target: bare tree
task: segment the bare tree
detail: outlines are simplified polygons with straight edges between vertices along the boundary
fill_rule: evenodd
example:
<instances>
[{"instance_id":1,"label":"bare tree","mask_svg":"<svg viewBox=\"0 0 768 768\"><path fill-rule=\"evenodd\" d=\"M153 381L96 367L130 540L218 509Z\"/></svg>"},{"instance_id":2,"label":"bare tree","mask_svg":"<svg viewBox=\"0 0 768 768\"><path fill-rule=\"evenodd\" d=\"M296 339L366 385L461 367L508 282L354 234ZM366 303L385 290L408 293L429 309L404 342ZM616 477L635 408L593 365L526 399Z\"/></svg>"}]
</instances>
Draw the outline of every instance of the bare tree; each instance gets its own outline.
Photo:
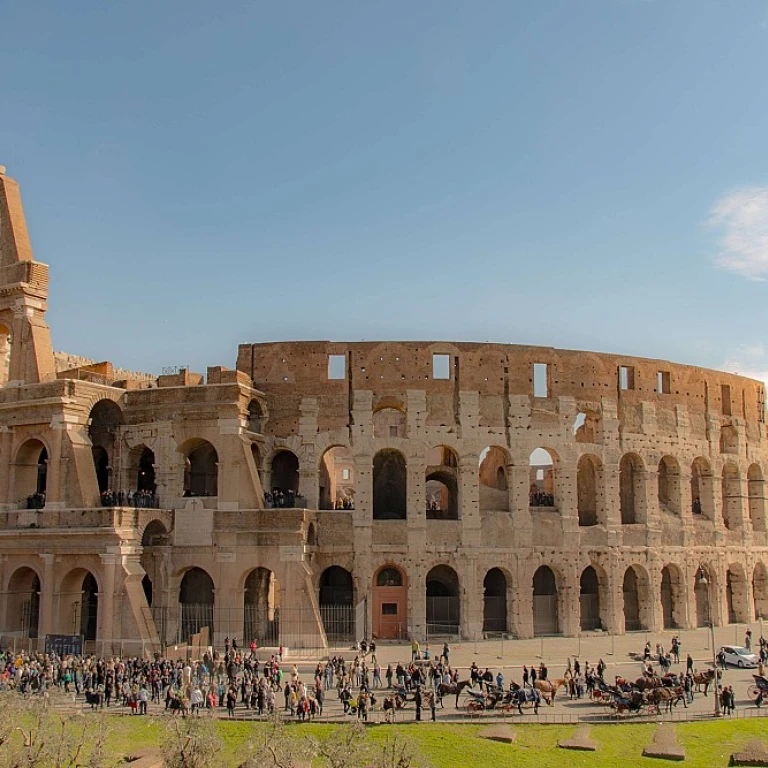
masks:
<instances>
[{"instance_id":1,"label":"bare tree","mask_svg":"<svg viewBox=\"0 0 768 768\"><path fill-rule=\"evenodd\" d=\"M373 757L374 751L367 737L365 727L360 721L344 725L332 732L324 739L314 742L316 753L324 759L329 768L359 768L370 765Z\"/></svg>"},{"instance_id":2,"label":"bare tree","mask_svg":"<svg viewBox=\"0 0 768 768\"><path fill-rule=\"evenodd\" d=\"M297 738L291 730L283 724L278 713L259 732L257 736L249 742L247 756L239 768L297 768L311 763L312 758L317 754L316 745L313 741L303 736Z\"/></svg>"},{"instance_id":3,"label":"bare tree","mask_svg":"<svg viewBox=\"0 0 768 768\"><path fill-rule=\"evenodd\" d=\"M211 717L173 717L168 720L165 737L162 744L163 762L164 768L208 768L215 763L216 756L220 751L223 745L221 740L216 731L216 720Z\"/></svg>"},{"instance_id":4,"label":"bare tree","mask_svg":"<svg viewBox=\"0 0 768 768\"><path fill-rule=\"evenodd\" d=\"M375 749L371 768L427 768L428 764L416 748L412 741L394 731L384 742Z\"/></svg>"}]
</instances>

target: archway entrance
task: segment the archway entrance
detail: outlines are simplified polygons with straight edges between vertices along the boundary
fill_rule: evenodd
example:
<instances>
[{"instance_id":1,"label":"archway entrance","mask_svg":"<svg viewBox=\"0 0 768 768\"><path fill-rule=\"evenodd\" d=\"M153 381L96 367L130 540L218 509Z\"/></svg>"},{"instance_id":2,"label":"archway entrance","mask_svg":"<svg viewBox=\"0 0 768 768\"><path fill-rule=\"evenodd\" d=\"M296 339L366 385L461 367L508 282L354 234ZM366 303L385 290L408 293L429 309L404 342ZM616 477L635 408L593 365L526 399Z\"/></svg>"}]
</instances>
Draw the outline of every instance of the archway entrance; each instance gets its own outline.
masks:
<instances>
[{"instance_id":1,"label":"archway entrance","mask_svg":"<svg viewBox=\"0 0 768 768\"><path fill-rule=\"evenodd\" d=\"M268 569L260 567L250 571L245 582L243 642L248 646L253 639L259 646L279 646L279 586L274 573Z\"/></svg>"},{"instance_id":2,"label":"archway entrance","mask_svg":"<svg viewBox=\"0 0 768 768\"><path fill-rule=\"evenodd\" d=\"M47 482L48 451L42 442L36 439L30 439L23 443L17 454L15 464L15 486L18 492L18 498L25 498L27 508L42 508L45 504L45 498Z\"/></svg>"},{"instance_id":3,"label":"archway entrance","mask_svg":"<svg viewBox=\"0 0 768 768\"><path fill-rule=\"evenodd\" d=\"M112 480L113 463L115 459L115 452L119 431L124 421L122 412L119 406L111 400L104 399L97 402L91 410L88 432L92 445L92 453L97 479L99 493L109 490L114 490Z\"/></svg>"},{"instance_id":4,"label":"archway entrance","mask_svg":"<svg viewBox=\"0 0 768 768\"><path fill-rule=\"evenodd\" d=\"M560 632L559 623L558 594L556 579L554 573L548 566L540 566L533 576L533 623L535 636L556 635Z\"/></svg>"},{"instance_id":5,"label":"archway entrance","mask_svg":"<svg viewBox=\"0 0 768 768\"><path fill-rule=\"evenodd\" d=\"M97 636L98 616L98 588L96 580L92 574L88 573L85 577L82 583L82 598L80 620L80 634L82 634L85 641L95 641Z\"/></svg>"},{"instance_id":6,"label":"archway entrance","mask_svg":"<svg viewBox=\"0 0 768 768\"><path fill-rule=\"evenodd\" d=\"M664 629L677 629L685 626L685 604L682 586L682 576L680 571L677 567L670 564L665 566L662 570L661 577L660 597L662 606L663 624Z\"/></svg>"},{"instance_id":7,"label":"archway entrance","mask_svg":"<svg viewBox=\"0 0 768 768\"><path fill-rule=\"evenodd\" d=\"M506 576L500 568L492 568L487 573L484 579L484 600L483 631L490 633L505 633L508 629L507 591L508 587Z\"/></svg>"},{"instance_id":8,"label":"archway entrance","mask_svg":"<svg viewBox=\"0 0 768 768\"><path fill-rule=\"evenodd\" d=\"M702 572L698 571L695 579L694 594L696 606L696 626L703 627L709 626L710 622L709 597L708 589L714 589L714 585L705 583L701 577ZM707 579L712 578L707 575Z\"/></svg>"},{"instance_id":9,"label":"archway entrance","mask_svg":"<svg viewBox=\"0 0 768 768\"><path fill-rule=\"evenodd\" d=\"M460 630L460 614L459 581L458 576L452 568L446 565L438 565L431 569L426 578L426 607L427 635L458 635Z\"/></svg>"},{"instance_id":10,"label":"archway entrance","mask_svg":"<svg viewBox=\"0 0 768 768\"><path fill-rule=\"evenodd\" d=\"M319 607L325 631L329 642L354 642L364 638L355 638L354 605L354 591L352 574L344 568L337 566L331 566L322 573L319 585Z\"/></svg>"},{"instance_id":11,"label":"archway entrance","mask_svg":"<svg viewBox=\"0 0 768 768\"><path fill-rule=\"evenodd\" d=\"M384 449L375 455L373 461L373 520L405 520L407 516L407 471L405 457L398 451L391 449Z\"/></svg>"},{"instance_id":12,"label":"archway entrance","mask_svg":"<svg viewBox=\"0 0 768 768\"><path fill-rule=\"evenodd\" d=\"M597 573L594 567L588 566L582 573L580 579L580 626L582 631L593 631L601 628L599 584Z\"/></svg>"},{"instance_id":13,"label":"archway entrance","mask_svg":"<svg viewBox=\"0 0 768 768\"><path fill-rule=\"evenodd\" d=\"M29 567L23 567L14 572L8 584L8 597L6 617L6 631L10 634L33 639L38 637L41 583L37 573Z\"/></svg>"},{"instance_id":14,"label":"archway entrance","mask_svg":"<svg viewBox=\"0 0 768 768\"><path fill-rule=\"evenodd\" d=\"M758 562L755 566L753 573L753 590L754 608L755 620L768 619L768 569L762 562Z\"/></svg>"},{"instance_id":15,"label":"archway entrance","mask_svg":"<svg viewBox=\"0 0 768 768\"><path fill-rule=\"evenodd\" d=\"M402 572L393 566L385 566L379 570L374 579L373 594L373 637L384 639L401 639L407 636L407 586Z\"/></svg>"},{"instance_id":16,"label":"archway entrance","mask_svg":"<svg viewBox=\"0 0 768 768\"><path fill-rule=\"evenodd\" d=\"M643 629L640 610L640 602L637 573L634 568L630 567L625 571L623 582L624 613L625 623L625 631L637 631Z\"/></svg>"},{"instance_id":17,"label":"archway entrance","mask_svg":"<svg viewBox=\"0 0 768 768\"><path fill-rule=\"evenodd\" d=\"M588 455L584 455L578 460L577 471L577 508L580 527L598 525L598 478L599 460L595 457Z\"/></svg>"},{"instance_id":18,"label":"archway entrance","mask_svg":"<svg viewBox=\"0 0 768 768\"><path fill-rule=\"evenodd\" d=\"M204 628L208 628L210 641L213 642L214 621L214 585L211 577L204 569L194 567L186 572L181 582L179 595L180 613L179 642L189 643L193 635L198 633Z\"/></svg>"},{"instance_id":19,"label":"archway entrance","mask_svg":"<svg viewBox=\"0 0 768 768\"><path fill-rule=\"evenodd\" d=\"M189 497L214 497L218 495L218 455L216 450L210 442L203 440L197 440L195 447L186 455L184 482L184 496Z\"/></svg>"},{"instance_id":20,"label":"archway entrance","mask_svg":"<svg viewBox=\"0 0 768 768\"><path fill-rule=\"evenodd\" d=\"M746 623L748 620L748 606L747 583L743 572L740 566L736 565L731 565L728 570L726 576L726 597L729 623Z\"/></svg>"}]
</instances>

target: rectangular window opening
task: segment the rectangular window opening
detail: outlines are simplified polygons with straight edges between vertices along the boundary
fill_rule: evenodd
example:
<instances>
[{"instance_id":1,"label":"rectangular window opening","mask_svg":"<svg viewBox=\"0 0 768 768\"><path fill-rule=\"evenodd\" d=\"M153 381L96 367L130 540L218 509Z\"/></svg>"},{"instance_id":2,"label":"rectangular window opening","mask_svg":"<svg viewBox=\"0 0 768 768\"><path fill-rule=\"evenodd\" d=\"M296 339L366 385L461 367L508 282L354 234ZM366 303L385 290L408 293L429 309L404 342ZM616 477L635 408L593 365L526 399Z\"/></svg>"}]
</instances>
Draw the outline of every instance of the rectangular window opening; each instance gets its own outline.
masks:
<instances>
[{"instance_id":1,"label":"rectangular window opening","mask_svg":"<svg viewBox=\"0 0 768 768\"><path fill-rule=\"evenodd\" d=\"M721 391L722 411L723 415L727 415L728 416L732 415L731 390L729 385L721 385Z\"/></svg>"},{"instance_id":2,"label":"rectangular window opening","mask_svg":"<svg viewBox=\"0 0 768 768\"><path fill-rule=\"evenodd\" d=\"M548 365L541 363L533 363L533 370L534 397L543 398L548 397Z\"/></svg>"},{"instance_id":3,"label":"rectangular window opening","mask_svg":"<svg viewBox=\"0 0 768 768\"><path fill-rule=\"evenodd\" d=\"M381 610L381 614L387 616L396 616L398 612L398 607L397 603L382 603Z\"/></svg>"},{"instance_id":4,"label":"rectangular window opening","mask_svg":"<svg viewBox=\"0 0 768 768\"><path fill-rule=\"evenodd\" d=\"M344 379L346 375L346 355L331 354L333 355L328 355L328 380L337 380Z\"/></svg>"},{"instance_id":5,"label":"rectangular window opening","mask_svg":"<svg viewBox=\"0 0 768 768\"><path fill-rule=\"evenodd\" d=\"M432 364L433 370L432 374L434 380L447 380L451 378L450 373L450 356L446 354L433 354Z\"/></svg>"},{"instance_id":6,"label":"rectangular window opening","mask_svg":"<svg viewBox=\"0 0 768 768\"><path fill-rule=\"evenodd\" d=\"M633 366L619 366L619 388L623 391L630 391L635 389L635 371Z\"/></svg>"},{"instance_id":7,"label":"rectangular window opening","mask_svg":"<svg viewBox=\"0 0 768 768\"><path fill-rule=\"evenodd\" d=\"M392 437L398 437L398 427L395 425L390 425L389 428L389 436Z\"/></svg>"},{"instance_id":8,"label":"rectangular window opening","mask_svg":"<svg viewBox=\"0 0 768 768\"><path fill-rule=\"evenodd\" d=\"M659 371L657 374L657 394L671 394L671 373L667 371Z\"/></svg>"},{"instance_id":9,"label":"rectangular window opening","mask_svg":"<svg viewBox=\"0 0 768 768\"><path fill-rule=\"evenodd\" d=\"M350 470L346 468L342 470L342 476L343 480L349 480L350 478Z\"/></svg>"}]
</instances>

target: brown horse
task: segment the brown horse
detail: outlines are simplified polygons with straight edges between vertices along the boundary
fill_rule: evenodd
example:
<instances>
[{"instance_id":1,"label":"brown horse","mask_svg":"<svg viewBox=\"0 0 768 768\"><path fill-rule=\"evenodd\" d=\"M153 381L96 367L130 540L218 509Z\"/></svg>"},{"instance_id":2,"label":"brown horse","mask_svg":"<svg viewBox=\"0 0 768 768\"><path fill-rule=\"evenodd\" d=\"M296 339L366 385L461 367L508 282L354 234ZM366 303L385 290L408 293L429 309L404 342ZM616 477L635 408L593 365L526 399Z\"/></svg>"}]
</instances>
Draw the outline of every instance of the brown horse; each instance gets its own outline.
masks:
<instances>
[{"instance_id":1,"label":"brown horse","mask_svg":"<svg viewBox=\"0 0 768 768\"><path fill-rule=\"evenodd\" d=\"M443 695L456 694L455 707L458 708L460 694L464 691L464 689L471 686L471 680L460 681L454 684L448 684L440 683L436 689L436 695L441 707L443 707Z\"/></svg>"},{"instance_id":2,"label":"brown horse","mask_svg":"<svg viewBox=\"0 0 768 768\"><path fill-rule=\"evenodd\" d=\"M709 685L711 684L715 676L715 670L709 669L702 672L695 672L693 675L693 681L698 691L700 691L702 684L704 687L704 695L707 695Z\"/></svg>"},{"instance_id":3,"label":"brown horse","mask_svg":"<svg viewBox=\"0 0 768 768\"><path fill-rule=\"evenodd\" d=\"M648 693L648 701L655 705L658 712L661 713L661 705L663 704L667 712L671 714L673 705L674 707L682 700L686 709L687 707L684 690L682 686L669 688L655 688Z\"/></svg>"},{"instance_id":4,"label":"brown horse","mask_svg":"<svg viewBox=\"0 0 768 768\"><path fill-rule=\"evenodd\" d=\"M537 679L534 683L534 688L539 691L542 697L550 707L553 705L557 690L561 687L567 687L567 680L564 678L557 678L559 679L547 680L543 680Z\"/></svg>"}]
</instances>

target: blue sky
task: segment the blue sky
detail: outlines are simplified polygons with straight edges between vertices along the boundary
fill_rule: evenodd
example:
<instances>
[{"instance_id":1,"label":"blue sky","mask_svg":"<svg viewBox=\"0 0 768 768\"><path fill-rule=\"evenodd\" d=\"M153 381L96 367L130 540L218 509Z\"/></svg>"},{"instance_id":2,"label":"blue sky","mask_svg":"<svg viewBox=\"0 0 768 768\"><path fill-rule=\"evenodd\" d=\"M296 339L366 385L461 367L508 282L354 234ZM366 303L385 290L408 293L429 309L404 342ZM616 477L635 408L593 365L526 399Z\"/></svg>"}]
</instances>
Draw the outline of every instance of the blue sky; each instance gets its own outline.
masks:
<instances>
[{"instance_id":1,"label":"blue sky","mask_svg":"<svg viewBox=\"0 0 768 768\"><path fill-rule=\"evenodd\" d=\"M166 365L234 365L237 343L282 339L445 339L533 344L622 352L768 376L766 347L768 254L768 2L602 0L521 2L199 2L61 3L2 3L0 161L20 183L36 258L51 265L50 320L55 348L157 373Z\"/></svg>"}]
</instances>

